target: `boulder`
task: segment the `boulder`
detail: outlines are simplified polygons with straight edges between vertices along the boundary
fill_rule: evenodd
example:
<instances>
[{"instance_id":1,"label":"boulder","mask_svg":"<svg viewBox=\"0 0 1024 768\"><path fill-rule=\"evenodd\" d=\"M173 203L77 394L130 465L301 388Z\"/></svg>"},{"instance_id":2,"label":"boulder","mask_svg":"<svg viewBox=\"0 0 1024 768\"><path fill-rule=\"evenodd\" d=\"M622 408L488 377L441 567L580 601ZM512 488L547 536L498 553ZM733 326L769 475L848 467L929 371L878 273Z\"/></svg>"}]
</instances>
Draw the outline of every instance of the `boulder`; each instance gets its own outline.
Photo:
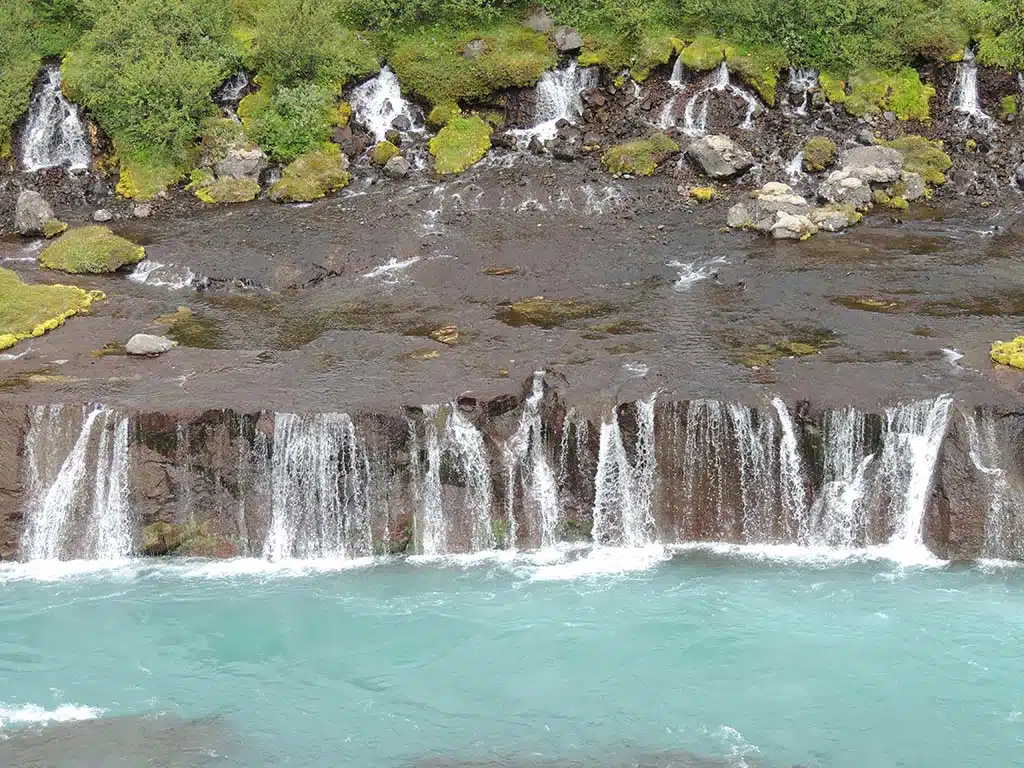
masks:
<instances>
[{"instance_id":1,"label":"boulder","mask_svg":"<svg viewBox=\"0 0 1024 768\"><path fill-rule=\"evenodd\" d=\"M870 146L875 144L875 138L871 128L864 128L858 132L856 139L857 143L864 146Z\"/></svg>"},{"instance_id":2,"label":"boulder","mask_svg":"<svg viewBox=\"0 0 1024 768\"><path fill-rule=\"evenodd\" d=\"M141 203L134 205L132 213L135 218L148 218L152 213L152 206L148 203Z\"/></svg>"},{"instance_id":3,"label":"boulder","mask_svg":"<svg viewBox=\"0 0 1024 768\"><path fill-rule=\"evenodd\" d=\"M1013 179L1019 189L1024 189L1024 163L1017 165L1013 172Z\"/></svg>"},{"instance_id":4,"label":"boulder","mask_svg":"<svg viewBox=\"0 0 1024 768\"><path fill-rule=\"evenodd\" d=\"M506 132L492 134L491 141L491 146L495 148L514 149L517 147L517 140L514 134Z\"/></svg>"},{"instance_id":5,"label":"boulder","mask_svg":"<svg viewBox=\"0 0 1024 768\"><path fill-rule=\"evenodd\" d=\"M835 232L842 231L855 223L860 216L854 211L837 207L823 207L812 210L807 217L820 231Z\"/></svg>"},{"instance_id":6,"label":"boulder","mask_svg":"<svg viewBox=\"0 0 1024 768\"><path fill-rule=\"evenodd\" d=\"M894 192L908 202L919 199L924 196L926 190L925 183L921 175L913 172L903 171L900 178L900 182L896 186Z\"/></svg>"},{"instance_id":7,"label":"boulder","mask_svg":"<svg viewBox=\"0 0 1024 768\"><path fill-rule=\"evenodd\" d=\"M727 214L727 226L734 229L745 228L753 226L753 219L749 207L744 203L737 203L730 208Z\"/></svg>"},{"instance_id":8,"label":"boulder","mask_svg":"<svg viewBox=\"0 0 1024 768\"><path fill-rule=\"evenodd\" d=\"M563 139L558 139L549 143L549 148L552 155L556 160L568 162L575 161L580 155L580 148L577 142Z\"/></svg>"},{"instance_id":9,"label":"boulder","mask_svg":"<svg viewBox=\"0 0 1024 768\"><path fill-rule=\"evenodd\" d=\"M545 149L543 142L536 136L532 136L528 145L528 150L535 155L544 155Z\"/></svg>"},{"instance_id":10,"label":"boulder","mask_svg":"<svg viewBox=\"0 0 1024 768\"><path fill-rule=\"evenodd\" d=\"M387 141L397 147L401 147L402 143L402 135L400 130L393 128L387 130L385 135Z\"/></svg>"},{"instance_id":11,"label":"boulder","mask_svg":"<svg viewBox=\"0 0 1024 768\"><path fill-rule=\"evenodd\" d=\"M692 142L686 149L687 156L709 177L717 179L727 179L743 173L750 169L754 164L753 156L726 135L710 135Z\"/></svg>"},{"instance_id":12,"label":"boulder","mask_svg":"<svg viewBox=\"0 0 1024 768\"><path fill-rule=\"evenodd\" d=\"M865 209L871 206L872 198L872 191L870 185L847 169L832 172L829 176L820 186L818 190L818 197L826 202L838 204L851 205L858 209Z\"/></svg>"},{"instance_id":13,"label":"boulder","mask_svg":"<svg viewBox=\"0 0 1024 768\"><path fill-rule=\"evenodd\" d=\"M727 215L727 226L734 228L754 229L763 232L771 232L780 213L803 217L808 215L811 210L810 204L801 196L793 194L790 186L777 182L770 182L765 185L747 201L732 206Z\"/></svg>"},{"instance_id":14,"label":"boulder","mask_svg":"<svg viewBox=\"0 0 1024 768\"><path fill-rule=\"evenodd\" d=\"M15 231L24 236L42 236L51 237L66 229L66 225L58 221L55 217L51 207L40 193L30 190L23 190L17 198L15 212Z\"/></svg>"},{"instance_id":15,"label":"boulder","mask_svg":"<svg viewBox=\"0 0 1024 768\"><path fill-rule=\"evenodd\" d=\"M258 181L263 170L269 165L266 154L258 148L251 148L234 148L228 151L224 158L215 165L215 173L220 178L246 179L254 181Z\"/></svg>"},{"instance_id":16,"label":"boulder","mask_svg":"<svg viewBox=\"0 0 1024 768\"><path fill-rule=\"evenodd\" d=\"M393 179L399 179L406 178L411 172L411 166L408 160L401 156L397 156L388 160L385 164L383 170L386 177Z\"/></svg>"},{"instance_id":17,"label":"boulder","mask_svg":"<svg viewBox=\"0 0 1024 768\"><path fill-rule=\"evenodd\" d=\"M99 223L105 223L111 221L114 217L113 213L107 209L97 209L92 216L93 221Z\"/></svg>"},{"instance_id":18,"label":"boulder","mask_svg":"<svg viewBox=\"0 0 1024 768\"><path fill-rule=\"evenodd\" d=\"M771 228L771 234L776 239L791 239L802 240L816 233L818 229L806 215L794 215L779 211L775 222Z\"/></svg>"},{"instance_id":19,"label":"boulder","mask_svg":"<svg viewBox=\"0 0 1024 768\"><path fill-rule=\"evenodd\" d=\"M841 157L843 170L847 170L865 182L890 183L898 180L902 172L904 163L903 155L895 149L878 145L857 147L844 151Z\"/></svg>"},{"instance_id":20,"label":"boulder","mask_svg":"<svg viewBox=\"0 0 1024 768\"><path fill-rule=\"evenodd\" d=\"M396 117L392 120L392 128L398 131L407 132L412 129L412 123L409 117L403 114Z\"/></svg>"},{"instance_id":21,"label":"boulder","mask_svg":"<svg viewBox=\"0 0 1024 768\"><path fill-rule=\"evenodd\" d=\"M165 337L147 334L136 334L129 340L125 346L125 351L128 355L139 356L154 356L166 353L177 346L177 342Z\"/></svg>"},{"instance_id":22,"label":"boulder","mask_svg":"<svg viewBox=\"0 0 1024 768\"><path fill-rule=\"evenodd\" d=\"M583 48L584 42L583 38L577 30L571 27L566 26L562 26L555 29L554 40L557 51L561 54L568 54L579 50Z\"/></svg>"}]
</instances>

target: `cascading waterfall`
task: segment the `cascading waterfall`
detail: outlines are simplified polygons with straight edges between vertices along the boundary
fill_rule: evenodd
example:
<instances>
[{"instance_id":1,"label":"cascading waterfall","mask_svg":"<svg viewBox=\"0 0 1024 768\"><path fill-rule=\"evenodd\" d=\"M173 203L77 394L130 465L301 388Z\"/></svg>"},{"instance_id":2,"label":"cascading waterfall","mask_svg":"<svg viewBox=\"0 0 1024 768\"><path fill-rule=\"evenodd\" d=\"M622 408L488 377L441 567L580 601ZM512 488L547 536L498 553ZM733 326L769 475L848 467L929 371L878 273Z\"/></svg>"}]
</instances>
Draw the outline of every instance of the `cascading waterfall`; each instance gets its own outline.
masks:
<instances>
[{"instance_id":1,"label":"cascading waterfall","mask_svg":"<svg viewBox=\"0 0 1024 768\"><path fill-rule=\"evenodd\" d=\"M791 103L796 99L797 105L793 110L793 115L802 116L807 115L812 93L818 86L818 72L810 68L789 68L789 74L787 87L791 95Z\"/></svg>"},{"instance_id":2,"label":"cascading waterfall","mask_svg":"<svg viewBox=\"0 0 1024 768\"><path fill-rule=\"evenodd\" d=\"M685 89L684 76L684 66L681 57L677 56L668 83L672 91L672 95L663 108L662 112L659 119L659 127L665 131L676 126L675 108L679 97Z\"/></svg>"},{"instance_id":3,"label":"cascading waterfall","mask_svg":"<svg viewBox=\"0 0 1024 768\"><path fill-rule=\"evenodd\" d=\"M803 168L804 156L803 149L795 154L791 160L787 164L784 170L791 183L795 185L799 183L808 176Z\"/></svg>"},{"instance_id":4,"label":"cascading waterfall","mask_svg":"<svg viewBox=\"0 0 1024 768\"><path fill-rule=\"evenodd\" d=\"M395 121L404 118L413 130L419 130L422 122L417 109L402 96L401 87L396 74L386 65L378 75L355 88L352 92L350 99L356 120L372 134L376 142L384 141L387 137L387 132L395 127Z\"/></svg>"},{"instance_id":5,"label":"cascading waterfall","mask_svg":"<svg viewBox=\"0 0 1024 768\"><path fill-rule=\"evenodd\" d=\"M865 415L852 406L828 412L825 417L823 442L824 448L823 486L813 508L811 542L819 545L848 548L864 545L867 534L867 523L861 502L866 492L866 472L874 458L874 453L865 453Z\"/></svg>"},{"instance_id":6,"label":"cascading waterfall","mask_svg":"<svg viewBox=\"0 0 1024 768\"><path fill-rule=\"evenodd\" d=\"M134 547L129 505L129 427L127 417L101 407L78 410L55 405L33 408L26 443L26 461L29 477L29 500L25 515L26 525L22 541L22 556L28 560L56 560L74 557L102 560L118 559L130 555ZM74 433L73 415L76 410L81 413L76 437L70 451L63 455L69 433Z\"/></svg>"},{"instance_id":7,"label":"cascading waterfall","mask_svg":"<svg viewBox=\"0 0 1024 768\"><path fill-rule=\"evenodd\" d=\"M727 62L723 61L715 72L709 84L701 89L688 100L684 112L684 133L689 136L698 137L706 135L709 104L714 93L727 92L743 100L747 108L745 116L739 127L743 130L753 129L753 119L759 107L756 97L745 90L731 83Z\"/></svg>"},{"instance_id":8,"label":"cascading waterfall","mask_svg":"<svg viewBox=\"0 0 1024 768\"><path fill-rule=\"evenodd\" d=\"M957 64L955 85L949 96L950 101L956 110L964 115L963 127L975 127L983 129L990 127L991 118L980 106L977 81L978 72L975 60L975 52L969 48L964 51L963 60Z\"/></svg>"},{"instance_id":9,"label":"cascading waterfall","mask_svg":"<svg viewBox=\"0 0 1024 768\"><path fill-rule=\"evenodd\" d=\"M517 499L522 504L522 515L527 521L528 537L543 549L557 544L561 517L558 482L550 462L540 410L544 392L544 371L534 373L531 393L526 399L518 427L503 449L506 480L506 548L515 549L518 540ZM568 444L563 447L562 457L565 462ZM569 440L569 432L564 431L563 441Z\"/></svg>"},{"instance_id":10,"label":"cascading waterfall","mask_svg":"<svg viewBox=\"0 0 1024 768\"><path fill-rule=\"evenodd\" d=\"M986 515L982 556L992 558L1024 558L1024 497L1010 485L1003 459L998 437L996 420L991 412L979 410L962 414L965 430L967 434L970 459L987 494L988 507Z\"/></svg>"},{"instance_id":11,"label":"cascading waterfall","mask_svg":"<svg viewBox=\"0 0 1024 768\"><path fill-rule=\"evenodd\" d=\"M789 537L800 542L806 538L806 524L807 502L803 466L795 429L789 410L782 400L777 397L772 399L772 404L778 416L781 427L780 458L779 467L781 502L784 519L789 527Z\"/></svg>"},{"instance_id":12,"label":"cascading waterfall","mask_svg":"<svg viewBox=\"0 0 1024 768\"><path fill-rule=\"evenodd\" d=\"M583 114L583 92L597 84L598 72L592 68L579 68L574 60L564 68L545 71L535 89L535 103L534 124L531 128L515 131L516 135L522 140L529 141L533 136L543 142L557 138L557 123L563 119L573 123L579 120Z\"/></svg>"},{"instance_id":13,"label":"cascading waterfall","mask_svg":"<svg viewBox=\"0 0 1024 768\"><path fill-rule=\"evenodd\" d=\"M348 558L367 557L373 554L373 509L369 499L370 461L351 419L347 414L328 413L305 416L280 412L275 418L271 472L272 520L264 547L264 556L274 561L295 558Z\"/></svg>"},{"instance_id":14,"label":"cascading waterfall","mask_svg":"<svg viewBox=\"0 0 1024 768\"><path fill-rule=\"evenodd\" d=\"M91 149L84 125L77 108L64 97L61 87L61 73L59 65L50 65L44 68L42 81L33 97L29 110L27 123L22 138L22 168L29 172L54 167L65 167L75 170L88 169L91 159Z\"/></svg>"},{"instance_id":15,"label":"cascading waterfall","mask_svg":"<svg viewBox=\"0 0 1024 768\"><path fill-rule=\"evenodd\" d=\"M749 543L771 542L774 537L774 524L779 488L778 477L775 471L778 460L777 444L774 421L744 405L732 403L727 408L734 434L740 477L743 516L743 537Z\"/></svg>"},{"instance_id":16,"label":"cascading waterfall","mask_svg":"<svg viewBox=\"0 0 1024 768\"><path fill-rule=\"evenodd\" d=\"M635 403L637 427L632 461L626 449L616 409L601 426L598 462L595 480L595 498L593 512L593 538L596 544L627 547L642 547L654 541L656 532L652 504L656 465L654 433L654 412L655 396Z\"/></svg>"}]
</instances>

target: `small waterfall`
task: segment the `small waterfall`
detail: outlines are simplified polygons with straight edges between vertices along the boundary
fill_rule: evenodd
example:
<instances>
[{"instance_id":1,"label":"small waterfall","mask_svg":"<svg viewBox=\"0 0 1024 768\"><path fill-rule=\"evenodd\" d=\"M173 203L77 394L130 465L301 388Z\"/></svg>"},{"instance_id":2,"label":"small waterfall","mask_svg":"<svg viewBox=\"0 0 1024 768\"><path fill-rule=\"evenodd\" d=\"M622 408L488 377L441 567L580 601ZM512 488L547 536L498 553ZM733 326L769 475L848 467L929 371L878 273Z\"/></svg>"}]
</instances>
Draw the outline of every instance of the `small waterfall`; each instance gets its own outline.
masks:
<instances>
[{"instance_id":1,"label":"small waterfall","mask_svg":"<svg viewBox=\"0 0 1024 768\"><path fill-rule=\"evenodd\" d=\"M688 527L681 532L684 539L700 535L709 535L713 538L736 539L740 534L730 520L726 519L726 489L730 483L728 472L731 462L726 408L719 401L700 399L690 401L687 406L685 440L679 470L683 480L683 498L690 505ZM698 519L698 510L713 510L713 519Z\"/></svg>"},{"instance_id":2,"label":"small waterfall","mask_svg":"<svg viewBox=\"0 0 1024 768\"><path fill-rule=\"evenodd\" d=\"M980 128L988 128L991 122L991 118L980 106L977 81L978 70L975 60L975 52L969 48L964 53L962 61L957 64L955 85L949 96L950 101L956 110L965 116L963 122L963 128L974 126Z\"/></svg>"},{"instance_id":3,"label":"small waterfall","mask_svg":"<svg viewBox=\"0 0 1024 768\"><path fill-rule=\"evenodd\" d=\"M747 107L745 116L739 127L744 130L753 129L753 119L759 107L756 97L738 86L732 84L727 64L723 61L713 75L710 83L693 95L687 103L684 112L684 133L689 136L698 137L706 135L709 104L714 93L727 92L743 100Z\"/></svg>"},{"instance_id":4,"label":"small waterfall","mask_svg":"<svg viewBox=\"0 0 1024 768\"><path fill-rule=\"evenodd\" d=\"M420 555L438 556L460 551L478 552L495 548L495 538L491 523L493 496L489 463L483 436L455 405L444 407L431 405L423 407L423 425L424 437L421 442L417 423L410 421L410 442L413 449L413 485L419 513L414 518L415 537ZM462 503L449 510L446 500L448 486L455 486L462 491ZM466 515L462 525L453 525L458 508ZM455 532L464 530L469 533L465 541L455 541Z\"/></svg>"},{"instance_id":5,"label":"small waterfall","mask_svg":"<svg viewBox=\"0 0 1024 768\"><path fill-rule=\"evenodd\" d=\"M626 449L617 411L613 410L611 418L601 425L598 465L595 480L595 498L593 512L593 538L596 544L629 547L642 547L654 541L656 531L652 505L656 464L654 434L654 410L655 396L635 403L637 427L632 462Z\"/></svg>"},{"instance_id":6,"label":"small waterfall","mask_svg":"<svg viewBox=\"0 0 1024 768\"><path fill-rule=\"evenodd\" d=\"M517 541L516 499L521 500L530 538L543 549L557 544L561 517L558 482L549 460L540 408L544 393L543 370L534 374L531 394L526 399L518 428L504 447L504 460L506 480L507 548L514 549ZM568 444L564 444L562 454L563 462L567 461ZM563 441L570 439L567 429L563 434Z\"/></svg>"},{"instance_id":7,"label":"small waterfall","mask_svg":"<svg viewBox=\"0 0 1024 768\"><path fill-rule=\"evenodd\" d=\"M800 450L796 436L796 430L788 409L782 400L777 397L772 399L772 404L778 416L781 425L780 460L779 468L780 480L781 502L784 518L790 529L788 533L791 538L798 541L805 540L807 531L807 494Z\"/></svg>"},{"instance_id":8,"label":"small waterfall","mask_svg":"<svg viewBox=\"0 0 1024 768\"><path fill-rule=\"evenodd\" d=\"M72 558L117 559L131 554L133 547L129 505L129 427L127 417L100 407L82 410L75 439L70 451L57 463L74 429L75 409L58 406L43 406L32 409L26 444L26 461L29 477L29 498L25 516L26 525L22 540L22 554L26 560L52 560Z\"/></svg>"},{"instance_id":9,"label":"small waterfall","mask_svg":"<svg viewBox=\"0 0 1024 768\"><path fill-rule=\"evenodd\" d=\"M64 97L61 87L61 71L59 65L49 65L43 69L43 78L33 97L29 110L27 123L22 138L22 165L24 170L31 172L47 168L64 166L73 170L83 170L88 168L91 160L91 149L85 129L77 108Z\"/></svg>"},{"instance_id":10,"label":"small waterfall","mask_svg":"<svg viewBox=\"0 0 1024 768\"><path fill-rule=\"evenodd\" d=\"M779 493L778 475L775 470L779 458L775 430L775 421L742 404L732 403L727 407L736 442L737 459L739 467L742 504L743 536L748 543L771 542L774 537L774 523Z\"/></svg>"},{"instance_id":11,"label":"small waterfall","mask_svg":"<svg viewBox=\"0 0 1024 768\"><path fill-rule=\"evenodd\" d=\"M867 490L865 476L875 454L865 454L865 415L853 407L828 412L825 417L823 444L824 452L823 487L812 511L812 525L811 542L821 545L849 548L863 545L866 540L868 523L861 502Z\"/></svg>"},{"instance_id":12,"label":"small waterfall","mask_svg":"<svg viewBox=\"0 0 1024 768\"><path fill-rule=\"evenodd\" d=\"M924 549L923 526L934 470L946 430L951 402L948 394L937 398L886 408L883 438L883 446L878 482L881 490L893 499L895 528L888 546L902 556L913 556Z\"/></svg>"},{"instance_id":13,"label":"small waterfall","mask_svg":"<svg viewBox=\"0 0 1024 768\"><path fill-rule=\"evenodd\" d=\"M803 169L804 153L802 149L788 162L784 170L791 183L794 185L798 184L808 176Z\"/></svg>"},{"instance_id":14,"label":"small waterfall","mask_svg":"<svg viewBox=\"0 0 1024 768\"><path fill-rule=\"evenodd\" d=\"M271 463L271 492L272 512L270 528L264 546L264 556L271 560L369 557L373 554L373 512L369 497L370 462L365 448L350 417L346 414L324 413L305 416L279 412L275 415L274 440Z\"/></svg>"},{"instance_id":15,"label":"small waterfall","mask_svg":"<svg viewBox=\"0 0 1024 768\"><path fill-rule=\"evenodd\" d=\"M987 491L988 501L982 556L992 558L1024 558L1024 498L1011 485L1003 464L995 416L989 411L980 409L962 416L968 439L969 456L973 465L979 472L979 480Z\"/></svg>"},{"instance_id":16,"label":"small waterfall","mask_svg":"<svg viewBox=\"0 0 1024 768\"><path fill-rule=\"evenodd\" d=\"M350 99L356 120L373 135L375 142L380 142L386 139L387 132L393 128L396 119L405 118L413 130L418 130L422 122L418 110L402 96L400 84L397 77L389 67L385 66L378 75L355 88L352 92Z\"/></svg>"},{"instance_id":17,"label":"small waterfall","mask_svg":"<svg viewBox=\"0 0 1024 768\"><path fill-rule=\"evenodd\" d=\"M196 274L186 266L169 265L149 259L145 259L138 263L128 277L131 281L156 287L162 287L172 290L182 290L196 285L203 286L209 281L202 279L198 279Z\"/></svg>"},{"instance_id":18,"label":"small waterfall","mask_svg":"<svg viewBox=\"0 0 1024 768\"><path fill-rule=\"evenodd\" d=\"M793 103L795 99L798 103L793 110L793 115L802 116L807 115L812 93L818 86L818 72L810 68L789 68L787 88L791 95L790 102Z\"/></svg>"},{"instance_id":19,"label":"small waterfall","mask_svg":"<svg viewBox=\"0 0 1024 768\"><path fill-rule=\"evenodd\" d=\"M533 136L543 142L557 138L557 123L563 119L575 124L582 116L584 107L582 97L583 92L597 85L598 73L594 68L579 68L574 60L564 68L545 71L535 89L535 102L534 125L530 128L514 132L520 139L528 142Z\"/></svg>"},{"instance_id":20,"label":"small waterfall","mask_svg":"<svg viewBox=\"0 0 1024 768\"><path fill-rule=\"evenodd\" d=\"M684 76L684 66L681 57L677 56L668 83L673 92L670 98L663 108L662 112L659 119L659 127L665 131L676 126L675 108L679 97L685 89Z\"/></svg>"}]
</instances>

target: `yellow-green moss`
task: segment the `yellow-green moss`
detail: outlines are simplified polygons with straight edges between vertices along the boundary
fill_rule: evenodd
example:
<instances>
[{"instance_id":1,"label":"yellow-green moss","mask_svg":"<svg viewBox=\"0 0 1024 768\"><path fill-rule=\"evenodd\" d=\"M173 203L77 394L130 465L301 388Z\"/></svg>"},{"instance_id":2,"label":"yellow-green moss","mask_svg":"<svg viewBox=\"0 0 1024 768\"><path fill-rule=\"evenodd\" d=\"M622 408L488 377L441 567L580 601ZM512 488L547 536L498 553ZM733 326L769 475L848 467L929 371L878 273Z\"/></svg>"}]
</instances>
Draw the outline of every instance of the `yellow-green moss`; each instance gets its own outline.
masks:
<instances>
[{"instance_id":1,"label":"yellow-green moss","mask_svg":"<svg viewBox=\"0 0 1024 768\"><path fill-rule=\"evenodd\" d=\"M386 140L380 142L372 148L370 155L370 159L373 164L379 167L383 167L390 159L400 156L401 152L392 142Z\"/></svg>"},{"instance_id":2,"label":"yellow-green moss","mask_svg":"<svg viewBox=\"0 0 1024 768\"><path fill-rule=\"evenodd\" d=\"M932 86L922 83L918 72L910 66L896 72L885 72L868 69L862 70L849 77L850 92L842 102L851 115L858 116L877 113L888 110L893 112L898 119L926 121L930 119L929 104L936 92Z\"/></svg>"},{"instance_id":3,"label":"yellow-green moss","mask_svg":"<svg viewBox=\"0 0 1024 768\"><path fill-rule=\"evenodd\" d=\"M43 234L46 239L51 239L61 234L67 230L68 226L66 223L52 217L43 224Z\"/></svg>"},{"instance_id":4,"label":"yellow-green moss","mask_svg":"<svg viewBox=\"0 0 1024 768\"><path fill-rule=\"evenodd\" d=\"M485 156L490 147L491 127L483 120L476 116L453 118L429 143L429 149L435 160L435 171L440 175L444 175L461 173Z\"/></svg>"},{"instance_id":5,"label":"yellow-green moss","mask_svg":"<svg viewBox=\"0 0 1024 768\"><path fill-rule=\"evenodd\" d=\"M72 273L104 273L113 272L125 266L135 264L144 258L144 248L112 233L108 228L101 226L86 226L69 231L43 251L40 257L40 263L47 268Z\"/></svg>"},{"instance_id":6,"label":"yellow-green moss","mask_svg":"<svg viewBox=\"0 0 1024 768\"><path fill-rule=\"evenodd\" d=\"M1015 117L1018 113L1018 96L1010 94L1001 98L1000 103L1000 117L1004 120L1009 120Z\"/></svg>"},{"instance_id":7,"label":"yellow-green moss","mask_svg":"<svg viewBox=\"0 0 1024 768\"><path fill-rule=\"evenodd\" d=\"M993 362L998 364L1005 365L1024 370L1024 336L1019 336L1011 341L1004 342L998 341L993 343L990 355Z\"/></svg>"},{"instance_id":8,"label":"yellow-green moss","mask_svg":"<svg viewBox=\"0 0 1024 768\"><path fill-rule=\"evenodd\" d=\"M698 36L685 48L679 54L683 64L689 69L699 71L707 71L715 68L725 59L725 43L715 38L707 36Z\"/></svg>"},{"instance_id":9,"label":"yellow-green moss","mask_svg":"<svg viewBox=\"0 0 1024 768\"><path fill-rule=\"evenodd\" d=\"M332 106L328 113L329 121L332 126L344 128L349 124L353 111L350 103L346 101L342 101Z\"/></svg>"},{"instance_id":10,"label":"yellow-green moss","mask_svg":"<svg viewBox=\"0 0 1024 768\"><path fill-rule=\"evenodd\" d=\"M638 138L612 147L600 158L610 173L616 176L627 174L646 176L653 175L658 166L679 149L679 145L663 133L657 133L645 138Z\"/></svg>"},{"instance_id":11,"label":"yellow-green moss","mask_svg":"<svg viewBox=\"0 0 1024 768\"><path fill-rule=\"evenodd\" d=\"M440 26L421 29L412 34L397 38L389 60L404 88L423 97L434 105L449 104L463 100L480 100L494 92L508 88L534 86L545 70L557 65L557 57L549 36L536 33L517 23L499 25L480 31L454 29ZM467 48L471 43L481 49L467 56Z\"/></svg>"},{"instance_id":12,"label":"yellow-green moss","mask_svg":"<svg viewBox=\"0 0 1024 768\"><path fill-rule=\"evenodd\" d=\"M259 193L260 189L259 183L251 179L237 178L222 178L211 180L195 187L194 192L195 196L204 202L212 204L219 203L240 203L254 200Z\"/></svg>"},{"instance_id":13,"label":"yellow-green moss","mask_svg":"<svg viewBox=\"0 0 1024 768\"><path fill-rule=\"evenodd\" d=\"M725 56L727 64L731 70L756 91L769 106L775 105L779 71L788 65L788 58L782 49L771 47L747 48L729 45L725 46Z\"/></svg>"},{"instance_id":14,"label":"yellow-green moss","mask_svg":"<svg viewBox=\"0 0 1024 768\"><path fill-rule=\"evenodd\" d=\"M278 202L305 202L321 198L329 193L345 187L351 181L351 175L344 166L339 145L329 144L316 151L302 155L284 168L281 180L272 187L269 193L271 199Z\"/></svg>"},{"instance_id":15,"label":"yellow-green moss","mask_svg":"<svg viewBox=\"0 0 1024 768\"><path fill-rule=\"evenodd\" d=\"M814 136L807 141L803 150L803 169L808 172L820 172L834 164L837 156L837 146L832 140L824 136Z\"/></svg>"},{"instance_id":16,"label":"yellow-green moss","mask_svg":"<svg viewBox=\"0 0 1024 768\"><path fill-rule=\"evenodd\" d=\"M940 185L946 182L945 172L952 166L952 160L944 151L942 143L938 141L931 141L921 136L913 135L908 135L886 142L885 145L900 152L904 158L904 169L908 172L918 173L927 184Z\"/></svg>"},{"instance_id":17,"label":"yellow-green moss","mask_svg":"<svg viewBox=\"0 0 1024 768\"><path fill-rule=\"evenodd\" d=\"M433 107L427 116L427 122L431 127L438 128L445 126L449 122L457 117L461 116L461 109L457 103L453 102L439 104Z\"/></svg>"},{"instance_id":18,"label":"yellow-green moss","mask_svg":"<svg viewBox=\"0 0 1024 768\"><path fill-rule=\"evenodd\" d=\"M706 203L711 201L716 195L716 190L712 187L694 187L689 190L689 196L698 202Z\"/></svg>"},{"instance_id":19,"label":"yellow-green moss","mask_svg":"<svg viewBox=\"0 0 1024 768\"><path fill-rule=\"evenodd\" d=\"M167 165L153 164L144 161L132 160L127 160L122 157L119 180L116 187L117 193L125 198L143 201L151 199L175 183L184 175L184 171L179 167Z\"/></svg>"},{"instance_id":20,"label":"yellow-green moss","mask_svg":"<svg viewBox=\"0 0 1024 768\"><path fill-rule=\"evenodd\" d=\"M845 102L847 97L846 90L846 83L845 79L834 74L822 71L819 75L819 87L829 102L840 104Z\"/></svg>"},{"instance_id":21,"label":"yellow-green moss","mask_svg":"<svg viewBox=\"0 0 1024 768\"><path fill-rule=\"evenodd\" d=\"M636 55L631 63L631 76L639 83L644 82L655 67L668 64L674 56L686 46L684 41L672 35L669 31L653 29L640 41Z\"/></svg>"},{"instance_id":22,"label":"yellow-green moss","mask_svg":"<svg viewBox=\"0 0 1024 768\"><path fill-rule=\"evenodd\" d=\"M32 285L22 282L14 272L0 267L0 350L11 347L20 340L39 336L62 325L66 319L88 309L92 302L103 298L103 293L96 291L86 291L76 287L61 285Z\"/></svg>"},{"instance_id":23,"label":"yellow-green moss","mask_svg":"<svg viewBox=\"0 0 1024 768\"><path fill-rule=\"evenodd\" d=\"M612 311L611 305L594 302L580 302L570 299L547 299L541 296L521 300L500 308L497 313L498 319L510 326L519 327L530 325L548 329L560 326L570 321L604 315Z\"/></svg>"}]
</instances>

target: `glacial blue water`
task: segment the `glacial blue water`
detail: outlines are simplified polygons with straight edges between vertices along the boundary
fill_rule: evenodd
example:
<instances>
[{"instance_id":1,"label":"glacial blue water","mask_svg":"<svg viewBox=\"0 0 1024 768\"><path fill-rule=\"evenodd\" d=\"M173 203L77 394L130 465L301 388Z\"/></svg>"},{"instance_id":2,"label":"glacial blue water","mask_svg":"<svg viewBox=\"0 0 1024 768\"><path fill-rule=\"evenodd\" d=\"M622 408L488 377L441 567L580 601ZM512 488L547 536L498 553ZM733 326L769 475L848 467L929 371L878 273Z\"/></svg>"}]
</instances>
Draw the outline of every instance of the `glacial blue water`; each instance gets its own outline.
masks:
<instances>
[{"instance_id":1,"label":"glacial blue water","mask_svg":"<svg viewBox=\"0 0 1024 768\"><path fill-rule=\"evenodd\" d=\"M0 574L0 765L107 766L111 765L350 766L814 766L848 768L899 766L1011 766L1024 761L1024 569L950 566L904 567L885 560L828 562L740 557L693 550L668 558L654 551L610 551L437 563L395 560L357 568L275 566L255 561L95 564L4 566Z\"/></svg>"}]
</instances>

